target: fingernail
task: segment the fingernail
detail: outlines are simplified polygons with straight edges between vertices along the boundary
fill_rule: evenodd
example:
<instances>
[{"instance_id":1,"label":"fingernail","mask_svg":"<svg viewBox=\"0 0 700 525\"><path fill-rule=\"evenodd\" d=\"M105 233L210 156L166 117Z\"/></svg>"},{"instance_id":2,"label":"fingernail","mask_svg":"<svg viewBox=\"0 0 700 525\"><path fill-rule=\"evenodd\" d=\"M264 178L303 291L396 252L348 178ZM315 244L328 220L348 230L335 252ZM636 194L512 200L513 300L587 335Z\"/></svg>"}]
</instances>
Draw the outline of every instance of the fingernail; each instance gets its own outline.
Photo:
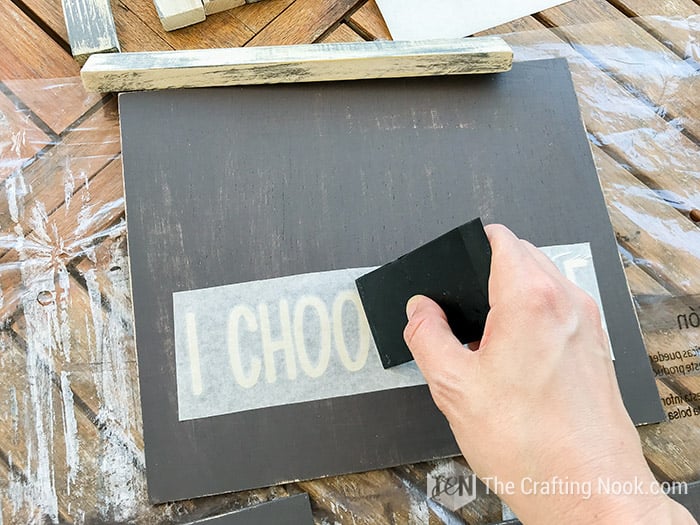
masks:
<instances>
[{"instance_id":1,"label":"fingernail","mask_svg":"<svg viewBox=\"0 0 700 525\"><path fill-rule=\"evenodd\" d=\"M409 322L416 310L420 299L420 296L417 295L410 298L406 305L406 314Z\"/></svg>"}]
</instances>

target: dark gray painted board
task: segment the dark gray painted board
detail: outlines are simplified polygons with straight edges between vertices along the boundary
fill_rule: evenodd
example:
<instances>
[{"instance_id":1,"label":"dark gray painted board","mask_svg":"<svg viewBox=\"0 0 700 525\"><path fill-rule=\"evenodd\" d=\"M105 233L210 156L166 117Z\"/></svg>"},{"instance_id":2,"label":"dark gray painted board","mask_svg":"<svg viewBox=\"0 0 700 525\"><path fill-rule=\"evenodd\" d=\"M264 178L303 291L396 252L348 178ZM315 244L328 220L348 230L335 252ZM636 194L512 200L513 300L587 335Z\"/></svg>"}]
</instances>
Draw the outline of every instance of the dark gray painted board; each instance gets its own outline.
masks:
<instances>
[{"instance_id":1,"label":"dark gray painted board","mask_svg":"<svg viewBox=\"0 0 700 525\"><path fill-rule=\"evenodd\" d=\"M308 494L305 493L273 500L241 510L194 522L189 525L314 525Z\"/></svg>"},{"instance_id":2,"label":"dark gray painted board","mask_svg":"<svg viewBox=\"0 0 700 525\"><path fill-rule=\"evenodd\" d=\"M538 246L590 242L625 404L637 424L658 421L664 417L649 367L565 60L520 63L509 73L471 77L448 77L138 93L120 95L129 246L149 489L153 501L173 500L448 456L459 452L446 422L432 402L427 388L420 386L179 422L176 397L172 292L300 273L377 265L397 257L476 216L506 224Z\"/></svg>"}]
</instances>

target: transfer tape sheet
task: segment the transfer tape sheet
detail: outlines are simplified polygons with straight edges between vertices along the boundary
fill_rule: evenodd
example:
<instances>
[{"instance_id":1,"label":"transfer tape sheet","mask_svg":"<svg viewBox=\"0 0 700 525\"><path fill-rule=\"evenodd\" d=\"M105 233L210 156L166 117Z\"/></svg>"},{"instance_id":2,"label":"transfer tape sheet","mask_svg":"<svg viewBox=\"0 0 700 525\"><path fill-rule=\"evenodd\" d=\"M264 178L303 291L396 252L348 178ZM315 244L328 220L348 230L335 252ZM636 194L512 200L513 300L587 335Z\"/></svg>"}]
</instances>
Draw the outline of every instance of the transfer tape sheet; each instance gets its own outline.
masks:
<instances>
[{"instance_id":1,"label":"transfer tape sheet","mask_svg":"<svg viewBox=\"0 0 700 525\"><path fill-rule=\"evenodd\" d=\"M370 333L354 280L375 268L347 269L298 275L174 293L173 298L179 419L187 420L276 406L413 386L426 383L414 361L388 369L383 368ZM602 311L594 265L589 244L547 247L541 249L567 277L585 290L595 299Z\"/></svg>"}]
</instances>

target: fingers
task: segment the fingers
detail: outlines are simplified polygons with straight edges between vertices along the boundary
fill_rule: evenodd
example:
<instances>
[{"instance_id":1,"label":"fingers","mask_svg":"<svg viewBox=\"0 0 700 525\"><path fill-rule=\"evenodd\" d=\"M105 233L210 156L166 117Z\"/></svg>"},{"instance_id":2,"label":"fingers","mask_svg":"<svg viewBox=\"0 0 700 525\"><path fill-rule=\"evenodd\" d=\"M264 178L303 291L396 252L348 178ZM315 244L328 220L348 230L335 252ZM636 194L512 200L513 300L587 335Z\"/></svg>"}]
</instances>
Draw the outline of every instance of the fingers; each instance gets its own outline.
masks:
<instances>
[{"instance_id":1,"label":"fingers","mask_svg":"<svg viewBox=\"0 0 700 525\"><path fill-rule=\"evenodd\" d=\"M408 323L404 331L404 338L428 384L443 380L465 365L465 355L470 354L462 345L452 332L442 309L432 300L423 296L415 296L409 300L406 307Z\"/></svg>"},{"instance_id":2,"label":"fingers","mask_svg":"<svg viewBox=\"0 0 700 525\"><path fill-rule=\"evenodd\" d=\"M507 228L499 224L493 224L485 227L492 251L491 275L489 281L489 291L490 301L492 308L495 304L508 302L513 294L520 294L543 277L548 278L558 284L569 283L545 254L541 252L530 243L519 239Z\"/></svg>"},{"instance_id":3,"label":"fingers","mask_svg":"<svg viewBox=\"0 0 700 525\"><path fill-rule=\"evenodd\" d=\"M523 267L524 262L529 258L528 254L519 239L505 226L498 224L484 226L492 251L490 274L488 285L489 301L491 308L499 304L507 304L510 300L509 296L517 291L514 286L527 280L527 272Z\"/></svg>"},{"instance_id":4,"label":"fingers","mask_svg":"<svg viewBox=\"0 0 700 525\"><path fill-rule=\"evenodd\" d=\"M522 247L518 238L513 232L503 225L498 224L485 225L484 229L489 241L494 259L507 261L522 253Z\"/></svg>"},{"instance_id":5,"label":"fingers","mask_svg":"<svg viewBox=\"0 0 700 525\"><path fill-rule=\"evenodd\" d=\"M492 290L492 284L506 283L518 279L518 274L523 274L523 263L529 258L529 254L520 240L509 229L502 225L498 224L486 225L485 229L491 248L492 255L489 284L489 296L498 295L499 287L495 290Z\"/></svg>"}]
</instances>

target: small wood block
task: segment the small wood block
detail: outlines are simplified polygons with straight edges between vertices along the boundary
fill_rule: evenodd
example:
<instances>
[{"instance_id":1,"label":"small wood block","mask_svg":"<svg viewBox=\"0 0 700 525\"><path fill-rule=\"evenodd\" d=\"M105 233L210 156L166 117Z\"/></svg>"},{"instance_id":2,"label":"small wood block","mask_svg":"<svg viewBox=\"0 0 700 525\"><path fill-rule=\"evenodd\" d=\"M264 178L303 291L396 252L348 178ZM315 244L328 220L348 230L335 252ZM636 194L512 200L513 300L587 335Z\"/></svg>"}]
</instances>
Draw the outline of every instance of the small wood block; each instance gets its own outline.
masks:
<instances>
[{"instance_id":1,"label":"small wood block","mask_svg":"<svg viewBox=\"0 0 700 525\"><path fill-rule=\"evenodd\" d=\"M383 366L389 368L414 359L403 339L403 332L407 322L405 312L406 303L413 295L420 294L429 297L438 303L445 312L450 326L457 338L463 343L475 342L481 339L489 307L488 296L488 283L491 259L491 249L480 219L475 219L429 242L409 253L357 279L356 283Z\"/></svg>"},{"instance_id":2,"label":"small wood block","mask_svg":"<svg viewBox=\"0 0 700 525\"><path fill-rule=\"evenodd\" d=\"M127 53L91 56L81 72L84 85L90 91L108 92L255 84L264 84L446 75L506 72L512 65L512 49L499 37L478 38L439 40L420 42L399 42L387 41L259 47L143 53Z\"/></svg>"},{"instance_id":3,"label":"small wood block","mask_svg":"<svg viewBox=\"0 0 700 525\"><path fill-rule=\"evenodd\" d=\"M95 53L108 53L119 52L120 48L109 0L62 0L63 11L70 44L73 57L82 65L89 56Z\"/></svg>"},{"instance_id":4,"label":"small wood block","mask_svg":"<svg viewBox=\"0 0 700 525\"><path fill-rule=\"evenodd\" d=\"M206 17L204 7L201 0L154 0L155 7L164 29L167 31L171 31L198 23L204 21Z\"/></svg>"},{"instance_id":5,"label":"small wood block","mask_svg":"<svg viewBox=\"0 0 700 525\"><path fill-rule=\"evenodd\" d=\"M210 15L215 13L220 12L237 7L241 6L246 4L246 0L203 0L204 10L206 15Z\"/></svg>"}]
</instances>

